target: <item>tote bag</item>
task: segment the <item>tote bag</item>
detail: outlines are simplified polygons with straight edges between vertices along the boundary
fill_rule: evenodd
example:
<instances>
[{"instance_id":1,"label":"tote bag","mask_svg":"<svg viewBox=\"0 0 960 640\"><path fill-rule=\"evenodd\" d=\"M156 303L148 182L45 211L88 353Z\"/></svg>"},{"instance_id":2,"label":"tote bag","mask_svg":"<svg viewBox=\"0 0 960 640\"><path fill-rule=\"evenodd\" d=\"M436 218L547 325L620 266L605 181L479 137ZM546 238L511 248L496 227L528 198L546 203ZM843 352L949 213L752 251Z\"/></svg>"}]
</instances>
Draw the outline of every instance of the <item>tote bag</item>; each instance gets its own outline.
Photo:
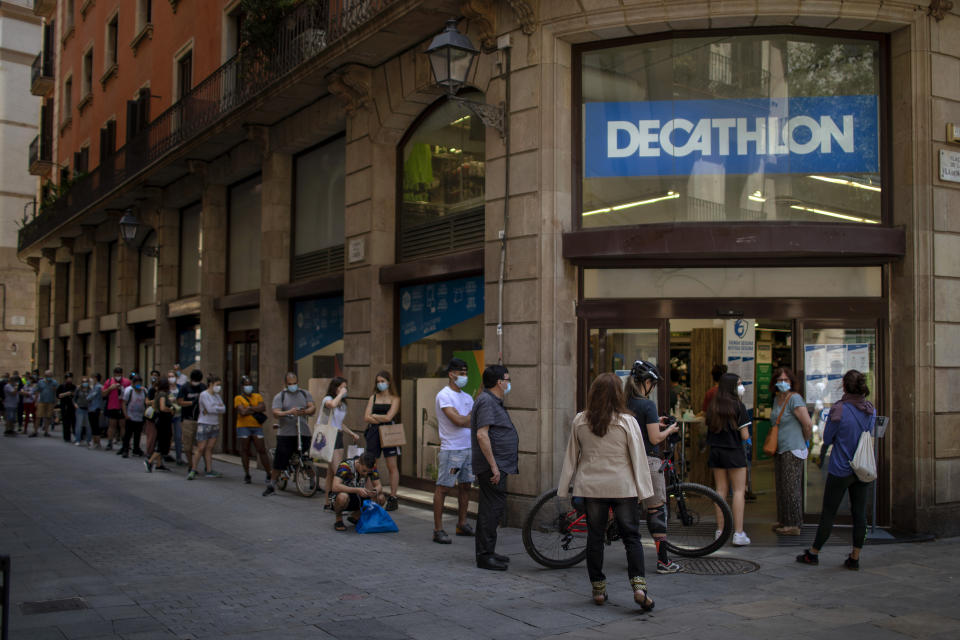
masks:
<instances>
[{"instance_id":1,"label":"tote bag","mask_svg":"<svg viewBox=\"0 0 960 640\"><path fill-rule=\"evenodd\" d=\"M856 451L850 463L850 465L860 481L867 483L874 481L877 476L876 462L874 454L873 438L869 431L865 431L861 433Z\"/></svg>"},{"instance_id":2,"label":"tote bag","mask_svg":"<svg viewBox=\"0 0 960 640\"><path fill-rule=\"evenodd\" d=\"M311 450L310 454L315 460L328 463L332 461L335 444L338 430L336 426L331 423L331 418L332 412L323 407L321 407L320 416L314 428L312 437Z\"/></svg>"}]
</instances>

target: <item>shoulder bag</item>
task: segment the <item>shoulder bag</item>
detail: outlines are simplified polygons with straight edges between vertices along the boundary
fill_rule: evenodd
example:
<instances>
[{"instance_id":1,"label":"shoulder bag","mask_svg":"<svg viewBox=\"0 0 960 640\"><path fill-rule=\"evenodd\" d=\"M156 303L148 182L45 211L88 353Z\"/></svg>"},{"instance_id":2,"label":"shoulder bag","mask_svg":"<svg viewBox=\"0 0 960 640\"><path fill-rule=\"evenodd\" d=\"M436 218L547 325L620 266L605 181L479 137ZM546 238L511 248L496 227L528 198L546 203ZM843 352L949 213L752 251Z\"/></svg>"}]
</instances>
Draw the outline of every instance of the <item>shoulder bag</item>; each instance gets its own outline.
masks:
<instances>
[{"instance_id":1,"label":"shoulder bag","mask_svg":"<svg viewBox=\"0 0 960 640\"><path fill-rule=\"evenodd\" d=\"M763 452L768 456L773 456L777 453L779 427L783 414L786 409L793 394L792 392L786 398L777 418L775 423L771 428L765 439L763 446Z\"/></svg>"}]
</instances>

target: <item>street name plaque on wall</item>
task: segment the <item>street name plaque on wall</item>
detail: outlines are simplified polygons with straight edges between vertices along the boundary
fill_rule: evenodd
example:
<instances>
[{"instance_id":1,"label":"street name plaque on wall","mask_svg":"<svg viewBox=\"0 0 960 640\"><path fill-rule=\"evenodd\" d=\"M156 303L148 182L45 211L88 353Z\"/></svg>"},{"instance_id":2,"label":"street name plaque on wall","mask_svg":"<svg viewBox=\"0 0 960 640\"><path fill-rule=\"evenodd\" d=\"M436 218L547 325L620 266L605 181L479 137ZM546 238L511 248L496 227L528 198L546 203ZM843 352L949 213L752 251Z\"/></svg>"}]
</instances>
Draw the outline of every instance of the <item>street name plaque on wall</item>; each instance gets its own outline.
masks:
<instances>
[{"instance_id":1,"label":"street name plaque on wall","mask_svg":"<svg viewBox=\"0 0 960 640\"><path fill-rule=\"evenodd\" d=\"M940 150L940 179L944 181L956 182L960 183L960 152L945 150Z\"/></svg>"}]
</instances>

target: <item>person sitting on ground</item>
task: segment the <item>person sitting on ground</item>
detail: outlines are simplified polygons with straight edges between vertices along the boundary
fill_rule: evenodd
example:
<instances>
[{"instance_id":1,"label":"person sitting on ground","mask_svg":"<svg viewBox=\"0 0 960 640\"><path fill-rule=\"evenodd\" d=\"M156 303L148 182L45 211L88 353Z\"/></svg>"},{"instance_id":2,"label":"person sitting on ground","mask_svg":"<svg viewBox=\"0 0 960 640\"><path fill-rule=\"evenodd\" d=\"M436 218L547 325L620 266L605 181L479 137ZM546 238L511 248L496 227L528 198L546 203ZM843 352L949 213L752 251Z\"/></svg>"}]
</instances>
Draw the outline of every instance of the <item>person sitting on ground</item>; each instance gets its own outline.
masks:
<instances>
[{"instance_id":1,"label":"person sitting on ground","mask_svg":"<svg viewBox=\"0 0 960 640\"><path fill-rule=\"evenodd\" d=\"M339 465L335 473L333 484L335 521L334 528L338 531L345 531L346 527L343 522L342 515L344 511L352 512L349 518L352 523L358 522L363 499L372 499L382 506L386 500L376 466L377 457L371 452L366 452L361 456L346 460Z\"/></svg>"}]
</instances>

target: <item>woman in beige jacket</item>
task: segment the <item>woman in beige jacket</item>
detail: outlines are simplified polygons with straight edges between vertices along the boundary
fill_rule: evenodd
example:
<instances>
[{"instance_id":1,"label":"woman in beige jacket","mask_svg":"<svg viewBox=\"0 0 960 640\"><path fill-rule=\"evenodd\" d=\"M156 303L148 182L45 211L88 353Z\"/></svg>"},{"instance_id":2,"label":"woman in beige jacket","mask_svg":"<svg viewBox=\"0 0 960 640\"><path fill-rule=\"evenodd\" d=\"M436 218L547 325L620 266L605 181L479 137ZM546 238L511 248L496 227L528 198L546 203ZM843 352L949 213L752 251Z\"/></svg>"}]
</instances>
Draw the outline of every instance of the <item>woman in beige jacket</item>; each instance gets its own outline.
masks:
<instances>
[{"instance_id":1,"label":"woman in beige jacket","mask_svg":"<svg viewBox=\"0 0 960 640\"><path fill-rule=\"evenodd\" d=\"M653 488L639 426L635 418L627 411L620 379L612 373L604 373L596 378L589 390L586 411L575 416L559 482L558 495L567 497L572 480L574 496L584 497L588 532L586 556L594 603L600 605L607 600L606 579L602 569L605 537L609 510L613 512L627 555L628 574L636 602L646 611L653 609L654 601L647 596L642 546L639 530L639 502L653 494Z\"/></svg>"}]
</instances>

